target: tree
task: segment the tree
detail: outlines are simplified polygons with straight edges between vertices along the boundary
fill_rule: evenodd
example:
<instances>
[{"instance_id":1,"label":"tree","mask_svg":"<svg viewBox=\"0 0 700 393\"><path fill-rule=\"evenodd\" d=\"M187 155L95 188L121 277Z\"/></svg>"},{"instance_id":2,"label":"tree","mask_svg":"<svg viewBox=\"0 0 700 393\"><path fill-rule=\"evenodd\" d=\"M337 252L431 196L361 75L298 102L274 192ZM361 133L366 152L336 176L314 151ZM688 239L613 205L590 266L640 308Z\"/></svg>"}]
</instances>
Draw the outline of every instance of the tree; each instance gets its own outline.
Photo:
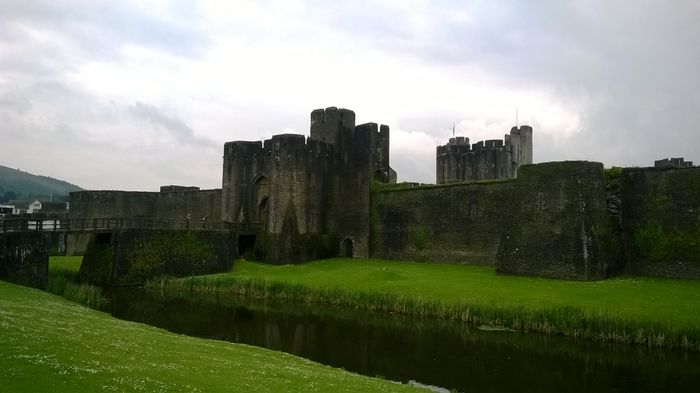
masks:
<instances>
[{"instance_id":1,"label":"tree","mask_svg":"<svg viewBox=\"0 0 700 393\"><path fill-rule=\"evenodd\" d=\"M11 201L9 200L17 199L17 196L15 192L11 191L6 191L8 192L5 192L3 197L2 200L5 201Z\"/></svg>"}]
</instances>

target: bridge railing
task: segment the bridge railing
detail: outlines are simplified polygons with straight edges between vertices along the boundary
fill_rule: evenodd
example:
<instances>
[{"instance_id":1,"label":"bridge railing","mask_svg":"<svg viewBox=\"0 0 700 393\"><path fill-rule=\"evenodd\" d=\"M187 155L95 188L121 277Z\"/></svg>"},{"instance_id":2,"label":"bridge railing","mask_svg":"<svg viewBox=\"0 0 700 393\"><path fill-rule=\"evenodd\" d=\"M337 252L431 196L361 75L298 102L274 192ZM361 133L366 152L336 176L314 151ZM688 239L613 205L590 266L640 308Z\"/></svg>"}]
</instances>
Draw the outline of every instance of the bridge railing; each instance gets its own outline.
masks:
<instances>
[{"instance_id":1,"label":"bridge railing","mask_svg":"<svg viewBox=\"0 0 700 393\"><path fill-rule=\"evenodd\" d=\"M79 218L57 218L53 219L17 218L1 218L0 223L0 232L37 231L55 231L90 232L117 229L150 229L173 230L213 230L247 232L258 232L263 226L259 223L233 223L225 221L193 220L175 220L140 218L93 218L89 219Z\"/></svg>"}]
</instances>

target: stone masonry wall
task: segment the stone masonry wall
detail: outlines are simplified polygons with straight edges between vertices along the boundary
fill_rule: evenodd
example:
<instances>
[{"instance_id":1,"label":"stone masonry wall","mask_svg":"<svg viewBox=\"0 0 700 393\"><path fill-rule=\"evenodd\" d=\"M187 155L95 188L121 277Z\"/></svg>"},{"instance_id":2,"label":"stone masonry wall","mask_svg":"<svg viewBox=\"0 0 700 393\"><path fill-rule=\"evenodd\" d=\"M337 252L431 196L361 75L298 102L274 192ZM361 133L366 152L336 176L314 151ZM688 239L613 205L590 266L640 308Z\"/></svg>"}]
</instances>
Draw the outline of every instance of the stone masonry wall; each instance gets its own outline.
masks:
<instances>
[{"instance_id":1,"label":"stone masonry wall","mask_svg":"<svg viewBox=\"0 0 700 393\"><path fill-rule=\"evenodd\" d=\"M611 249L616 245L610 241L609 222L606 206L606 193L602 164L587 162L555 162L521 167L521 175L517 180L421 187L410 189L388 189L375 192L373 196L373 256L384 258L495 265L501 273L584 280L592 280L606 278L616 262Z\"/></svg>"},{"instance_id":2,"label":"stone masonry wall","mask_svg":"<svg viewBox=\"0 0 700 393\"><path fill-rule=\"evenodd\" d=\"M48 269L47 235L39 232L15 232L13 233L0 233L0 279L9 281L24 285L30 286L43 289L47 285Z\"/></svg>"},{"instance_id":3,"label":"stone masonry wall","mask_svg":"<svg viewBox=\"0 0 700 393\"><path fill-rule=\"evenodd\" d=\"M81 280L102 285L124 285L143 284L146 280L163 275L179 277L193 275L210 274L228 271L237 257L237 234L229 231L143 230L128 229L93 234L80 270Z\"/></svg>"},{"instance_id":4,"label":"stone masonry wall","mask_svg":"<svg viewBox=\"0 0 700 393\"><path fill-rule=\"evenodd\" d=\"M626 252L626 271L631 274L686 278L700 278L700 167L690 168L625 168L620 176L622 208L622 228L624 245Z\"/></svg>"},{"instance_id":5,"label":"stone masonry wall","mask_svg":"<svg viewBox=\"0 0 700 393\"><path fill-rule=\"evenodd\" d=\"M312 248L319 243L311 241L307 243L305 239L330 232L330 225L334 211L329 200L329 175L333 167L333 146L301 135L281 134L263 142L230 142L225 145L222 211L226 220L245 225L254 225L260 228L256 241L256 257L269 262L286 263L304 261L307 255L327 255L325 250L301 250L296 247L305 244Z\"/></svg>"},{"instance_id":6,"label":"stone masonry wall","mask_svg":"<svg viewBox=\"0 0 700 393\"><path fill-rule=\"evenodd\" d=\"M607 278L610 273L617 270L615 257L617 244L611 231L606 203L606 191L602 163L580 161L566 161L524 166L520 168L520 174L509 200L507 219L503 228L496 266L499 273L540 276L580 280L594 280Z\"/></svg>"},{"instance_id":7,"label":"stone masonry wall","mask_svg":"<svg viewBox=\"0 0 700 393\"><path fill-rule=\"evenodd\" d=\"M69 217L74 218L114 218L118 217L139 218L137 217L160 219L184 220L188 212L195 223L205 216L210 220L221 220L221 190L215 190L193 191L156 192L104 191L83 191L71 193Z\"/></svg>"},{"instance_id":8,"label":"stone masonry wall","mask_svg":"<svg viewBox=\"0 0 700 393\"><path fill-rule=\"evenodd\" d=\"M513 192L515 185L514 181L493 181L488 183L477 183L441 186L427 186L379 191L374 194L372 231L373 235L373 257L408 260L494 265L504 222L510 212L508 208L509 195Z\"/></svg>"}]
</instances>

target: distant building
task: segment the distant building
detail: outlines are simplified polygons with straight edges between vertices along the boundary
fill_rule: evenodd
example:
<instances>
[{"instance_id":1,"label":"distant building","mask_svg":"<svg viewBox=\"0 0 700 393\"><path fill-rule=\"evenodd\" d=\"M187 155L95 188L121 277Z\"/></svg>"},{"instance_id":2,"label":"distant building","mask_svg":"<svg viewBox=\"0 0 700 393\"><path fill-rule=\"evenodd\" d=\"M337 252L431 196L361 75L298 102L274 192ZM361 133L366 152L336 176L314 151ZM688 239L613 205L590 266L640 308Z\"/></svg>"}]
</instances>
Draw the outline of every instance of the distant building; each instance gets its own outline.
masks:
<instances>
[{"instance_id":1,"label":"distant building","mask_svg":"<svg viewBox=\"0 0 700 393\"><path fill-rule=\"evenodd\" d=\"M17 215L27 213L27 206L29 205L29 201L27 200L10 200L8 204L13 206L13 210L12 214Z\"/></svg>"},{"instance_id":2,"label":"distant building","mask_svg":"<svg viewBox=\"0 0 700 393\"><path fill-rule=\"evenodd\" d=\"M28 205L26 211L27 213L31 214L39 212L42 208L42 202L38 200L35 200L29 204Z\"/></svg>"},{"instance_id":3,"label":"distant building","mask_svg":"<svg viewBox=\"0 0 700 393\"><path fill-rule=\"evenodd\" d=\"M22 214L32 214L41 212L44 213L65 213L68 209L68 202L54 202L42 201L38 199L34 200L12 200L7 204L2 206L11 206L13 211L9 214L19 215Z\"/></svg>"},{"instance_id":4,"label":"distant building","mask_svg":"<svg viewBox=\"0 0 700 393\"><path fill-rule=\"evenodd\" d=\"M3 216L15 214L14 213L15 209L15 206L14 205L6 204L0 204L0 216L5 217Z\"/></svg>"},{"instance_id":5,"label":"distant building","mask_svg":"<svg viewBox=\"0 0 700 393\"><path fill-rule=\"evenodd\" d=\"M657 160L654 163L654 167L661 168L684 168L693 166L693 161L685 161L683 157L675 158Z\"/></svg>"}]
</instances>

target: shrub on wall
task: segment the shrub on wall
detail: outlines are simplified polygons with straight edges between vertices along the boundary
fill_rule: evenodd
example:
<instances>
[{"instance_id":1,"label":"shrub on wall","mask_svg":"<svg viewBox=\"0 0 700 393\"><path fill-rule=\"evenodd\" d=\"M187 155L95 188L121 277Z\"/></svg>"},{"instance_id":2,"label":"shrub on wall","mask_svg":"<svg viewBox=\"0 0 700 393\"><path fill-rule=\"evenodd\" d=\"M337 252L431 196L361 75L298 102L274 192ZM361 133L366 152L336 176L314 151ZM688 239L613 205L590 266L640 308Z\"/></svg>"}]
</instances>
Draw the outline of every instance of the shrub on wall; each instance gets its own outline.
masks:
<instances>
[{"instance_id":1,"label":"shrub on wall","mask_svg":"<svg viewBox=\"0 0 700 393\"><path fill-rule=\"evenodd\" d=\"M700 228L689 232L683 232L675 230L665 230L658 222L651 220L638 228L635 234L634 241L635 250L638 255L652 262L679 261L700 263Z\"/></svg>"},{"instance_id":2,"label":"shrub on wall","mask_svg":"<svg viewBox=\"0 0 700 393\"><path fill-rule=\"evenodd\" d=\"M411 239L412 243L416 250L421 251L425 249L428 243L427 233L422 227L418 227L411 233Z\"/></svg>"},{"instance_id":3,"label":"shrub on wall","mask_svg":"<svg viewBox=\"0 0 700 393\"><path fill-rule=\"evenodd\" d=\"M132 250L128 251L127 260L130 264L129 270L121 279L127 282L140 282L161 274L168 273L178 275L196 274L205 266L216 262L217 256L212 246L199 238L200 234L194 231L174 231L167 233L154 233L144 238L138 239Z\"/></svg>"}]
</instances>

